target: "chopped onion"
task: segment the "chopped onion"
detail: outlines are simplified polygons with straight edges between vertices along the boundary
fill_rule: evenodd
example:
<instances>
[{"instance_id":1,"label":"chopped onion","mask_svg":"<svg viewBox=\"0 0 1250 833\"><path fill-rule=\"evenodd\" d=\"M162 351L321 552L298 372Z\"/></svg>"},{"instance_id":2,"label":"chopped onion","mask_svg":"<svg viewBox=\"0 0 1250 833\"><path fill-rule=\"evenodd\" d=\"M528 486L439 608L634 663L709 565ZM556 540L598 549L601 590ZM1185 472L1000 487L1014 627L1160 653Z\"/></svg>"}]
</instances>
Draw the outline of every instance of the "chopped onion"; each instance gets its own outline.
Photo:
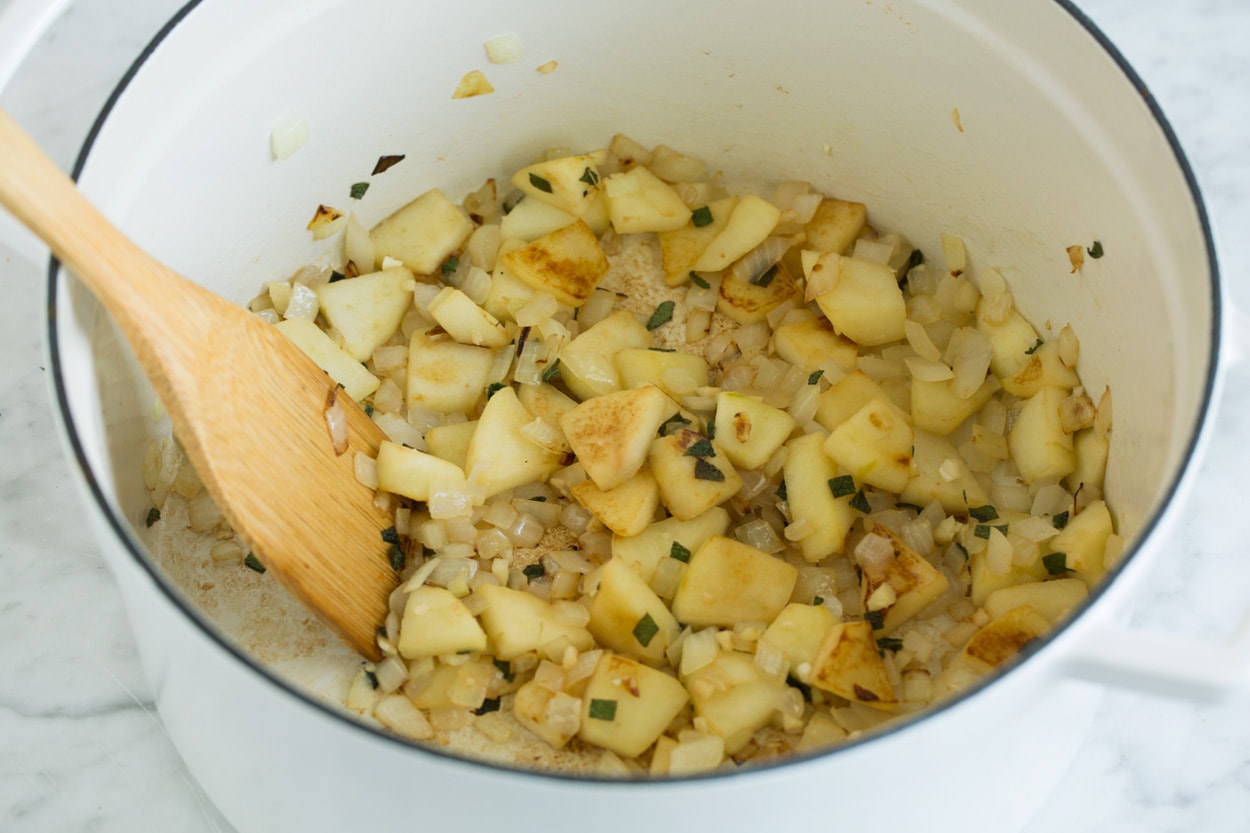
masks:
<instances>
[{"instance_id":1,"label":"chopped onion","mask_svg":"<svg viewBox=\"0 0 1250 833\"><path fill-rule=\"evenodd\" d=\"M683 642L679 674L683 678L708 665L715 659L719 651L719 645L717 639L717 630L714 626L692 633Z\"/></svg>"},{"instance_id":2,"label":"chopped onion","mask_svg":"<svg viewBox=\"0 0 1250 833\"><path fill-rule=\"evenodd\" d=\"M394 413L375 411L374 421L390 440L398 444L423 451L427 449L423 433L406 420Z\"/></svg>"},{"instance_id":3,"label":"chopped onion","mask_svg":"<svg viewBox=\"0 0 1250 833\"><path fill-rule=\"evenodd\" d=\"M378 489L378 473L376 460L363 452L357 451L354 458L354 473L357 480L368 489Z\"/></svg>"},{"instance_id":4,"label":"chopped onion","mask_svg":"<svg viewBox=\"0 0 1250 833\"><path fill-rule=\"evenodd\" d=\"M770 553L777 553L785 549L785 544L770 524L761 518L755 518L744 523L735 528L734 535L740 541L759 550Z\"/></svg>"},{"instance_id":5,"label":"chopped onion","mask_svg":"<svg viewBox=\"0 0 1250 833\"><path fill-rule=\"evenodd\" d=\"M553 295L543 292L537 292L532 297L523 307L516 311L514 318L517 324L523 327L536 326L555 315L558 308L558 302Z\"/></svg>"},{"instance_id":6,"label":"chopped onion","mask_svg":"<svg viewBox=\"0 0 1250 833\"><path fill-rule=\"evenodd\" d=\"M271 128L270 137L270 146L274 159L283 160L289 158L302 148L309 138L309 126L302 116L289 111L280 115Z\"/></svg>"},{"instance_id":7,"label":"chopped onion","mask_svg":"<svg viewBox=\"0 0 1250 833\"><path fill-rule=\"evenodd\" d=\"M304 319L311 320L315 319L319 311L319 304L318 297L312 289L302 284L296 284L292 286L290 295L283 313L283 319Z\"/></svg>"},{"instance_id":8,"label":"chopped onion","mask_svg":"<svg viewBox=\"0 0 1250 833\"><path fill-rule=\"evenodd\" d=\"M939 361L933 361L918 356L914 356L903 360L913 378L920 381L933 382L945 381L954 377L954 372L950 367Z\"/></svg>"},{"instance_id":9,"label":"chopped onion","mask_svg":"<svg viewBox=\"0 0 1250 833\"><path fill-rule=\"evenodd\" d=\"M854 552L855 561L863 570L868 577L875 580L881 578L895 557L893 545L888 538L869 532L856 546Z\"/></svg>"},{"instance_id":10,"label":"chopped onion","mask_svg":"<svg viewBox=\"0 0 1250 833\"><path fill-rule=\"evenodd\" d=\"M745 354L755 350L762 350L767 344L771 334L766 320L742 326L734 333L734 340L741 352Z\"/></svg>"},{"instance_id":11,"label":"chopped onion","mask_svg":"<svg viewBox=\"0 0 1250 833\"><path fill-rule=\"evenodd\" d=\"M545 531L544 527L534 516L524 512L519 512L516 520L508 528L504 530L509 539L518 547L535 547L541 539Z\"/></svg>"},{"instance_id":12,"label":"chopped onion","mask_svg":"<svg viewBox=\"0 0 1250 833\"><path fill-rule=\"evenodd\" d=\"M519 60L523 54L523 47L520 37L515 33L509 33L486 40L484 45L488 59L494 64L510 63Z\"/></svg>"}]
</instances>

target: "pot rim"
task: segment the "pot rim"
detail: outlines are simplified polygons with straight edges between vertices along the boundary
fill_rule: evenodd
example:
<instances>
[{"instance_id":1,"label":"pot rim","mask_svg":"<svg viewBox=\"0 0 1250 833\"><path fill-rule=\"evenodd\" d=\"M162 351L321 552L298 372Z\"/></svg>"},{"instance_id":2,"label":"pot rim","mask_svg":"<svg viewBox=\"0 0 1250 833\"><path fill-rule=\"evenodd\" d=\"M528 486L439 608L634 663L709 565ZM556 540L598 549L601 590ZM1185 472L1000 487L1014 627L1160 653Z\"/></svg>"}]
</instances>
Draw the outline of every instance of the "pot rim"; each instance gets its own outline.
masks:
<instances>
[{"instance_id":1,"label":"pot rim","mask_svg":"<svg viewBox=\"0 0 1250 833\"><path fill-rule=\"evenodd\" d=\"M1067 619L1042 637L1025 646L1014 660L984 676L966 690L916 714L896 720L825 750L795 755L734 770L652 779L646 776L635 779L527 769L461 755L413 741L359 721L313 697L271 671L223 636L200 611L187 601L129 531L127 521L114 512L89 461L71 411L58 340L58 289L61 270L58 259L48 258L46 330L56 405L73 460L96 506L127 553L170 602L213 643L281 692L328 718L381 741L407 748L416 754L485 768L501 774L536 776L558 782L636 785L641 782L659 785L699 781L717 781L758 771L772 771L849 753L860 746L903 731L965 703L1028 662L1080 620L1137 557L1143 543L1150 538L1172 504L1165 500L1144 522L1138 539ZM1195 467L1195 453L1213 415L1219 373L1223 309L1220 274L1211 224L1197 179L1174 131L1147 85L1105 34L1072 0L1050 0L1068 14L1105 51L1141 98L1170 147L1190 193L1203 238L1210 278L1211 306L1211 346L1195 428L1187 441L1183 461L1166 490L1173 495ZM145 46L116 85L94 121L75 160L70 176L77 181L86 165L97 138L122 94L165 40L203 1L188 0Z\"/></svg>"}]
</instances>

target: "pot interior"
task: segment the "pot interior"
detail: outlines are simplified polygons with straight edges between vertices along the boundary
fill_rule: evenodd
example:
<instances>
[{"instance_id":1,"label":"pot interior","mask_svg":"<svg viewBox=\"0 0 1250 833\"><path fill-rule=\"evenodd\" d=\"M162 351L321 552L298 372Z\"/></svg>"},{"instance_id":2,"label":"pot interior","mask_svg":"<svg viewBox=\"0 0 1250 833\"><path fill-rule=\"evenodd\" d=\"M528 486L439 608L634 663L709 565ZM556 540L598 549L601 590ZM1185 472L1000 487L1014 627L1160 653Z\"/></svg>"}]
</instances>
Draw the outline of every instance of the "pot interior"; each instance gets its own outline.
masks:
<instances>
[{"instance_id":1,"label":"pot interior","mask_svg":"<svg viewBox=\"0 0 1250 833\"><path fill-rule=\"evenodd\" d=\"M81 164L80 185L128 233L169 265L240 304L305 263L327 260L335 240L317 244L303 228L319 202L355 211L367 227L433 185L457 200L492 175L515 169L550 147L596 149L617 132L700 156L741 186L805 179L826 193L866 203L873 226L899 231L935 257L943 231L964 237L972 265L995 265L1007 276L1022 313L1049 335L1069 322L1081 338L1080 374L1094 397L1111 386L1116 419L1105 493L1132 553L1177 486L1206 412L1217 340L1217 291L1199 204L1172 136L1119 63L1069 8L1058 2L975 3L943 0L848 3L639 3L602 13L571 2L445 4L321 1L308 3L214 0L191 5L142 59L106 113ZM258 629L222 586L206 595L195 558L157 563L147 555L143 519L149 508L140 465L147 442L167 429L154 415L153 394L94 301L73 283L55 283L57 381L64 394L67 424L105 509L133 531L136 557L227 639L305 687L335 691L347 654L319 631L312 637L301 611L275 597L261 604L281 611ZM287 112L307 122L310 139L293 157L275 162L268 147L271 127ZM516 64L489 64L482 43L507 31L519 34L526 53ZM482 69L495 93L456 101L451 95L464 73ZM1097 242L1106 254L1073 271L1065 248ZM404 161L381 176L368 177L377 157L404 153ZM372 184L364 200L349 200L349 185L369 178ZM558 64L549 76L535 69L549 60Z\"/></svg>"}]
</instances>

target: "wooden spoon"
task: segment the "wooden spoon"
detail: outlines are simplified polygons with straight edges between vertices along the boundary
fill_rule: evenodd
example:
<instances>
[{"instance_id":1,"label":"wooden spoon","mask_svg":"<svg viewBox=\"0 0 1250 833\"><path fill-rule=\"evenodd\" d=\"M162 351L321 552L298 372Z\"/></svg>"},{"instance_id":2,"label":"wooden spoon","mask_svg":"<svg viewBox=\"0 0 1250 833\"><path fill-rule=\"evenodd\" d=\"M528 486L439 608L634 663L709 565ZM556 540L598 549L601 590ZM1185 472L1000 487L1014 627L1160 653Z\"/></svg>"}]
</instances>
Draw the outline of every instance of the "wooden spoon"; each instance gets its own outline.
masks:
<instances>
[{"instance_id":1,"label":"wooden spoon","mask_svg":"<svg viewBox=\"0 0 1250 833\"><path fill-rule=\"evenodd\" d=\"M361 484L354 475L355 451L375 456L383 434L373 421L308 357L273 326L156 262L102 216L10 116L0 109L0 202L48 245L52 252L93 292L120 327L169 414L176 434L199 476L235 531L276 578L363 656L380 659L375 634L387 616L389 595L398 582L381 532L393 523L388 513L374 505L374 491ZM334 419L346 415L348 447L333 443L326 409Z\"/></svg>"}]
</instances>

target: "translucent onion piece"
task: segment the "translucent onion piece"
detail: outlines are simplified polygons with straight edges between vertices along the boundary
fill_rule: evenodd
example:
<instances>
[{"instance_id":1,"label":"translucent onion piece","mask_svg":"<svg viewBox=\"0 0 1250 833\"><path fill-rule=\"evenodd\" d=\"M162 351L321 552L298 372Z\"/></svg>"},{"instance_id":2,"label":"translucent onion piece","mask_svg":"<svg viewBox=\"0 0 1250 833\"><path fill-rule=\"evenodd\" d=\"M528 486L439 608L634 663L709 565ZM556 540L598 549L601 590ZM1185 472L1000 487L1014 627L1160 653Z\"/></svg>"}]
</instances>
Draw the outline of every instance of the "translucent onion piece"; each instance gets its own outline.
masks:
<instances>
[{"instance_id":1,"label":"translucent onion piece","mask_svg":"<svg viewBox=\"0 0 1250 833\"><path fill-rule=\"evenodd\" d=\"M884 575L886 569L892 562L894 558L894 550L891 541L885 537L870 533L863 538L856 546L854 553L855 561L871 579L877 579Z\"/></svg>"},{"instance_id":2,"label":"translucent onion piece","mask_svg":"<svg viewBox=\"0 0 1250 833\"><path fill-rule=\"evenodd\" d=\"M904 321L904 330L907 341L918 356L931 362L939 362L941 358L941 352L932 341L922 323L909 319Z\"/></svg>"},{"instance_id":3,"label":"translucent onion piece","mask_svg":"<svg viewBox=\"0 0 1250 833\"><path fill-rule=\"evenodd\" d=\"M950 367L939 361L934 361L917 356L906 358L904 361L913 378L921 381L936 382L954 378L954 372Z\"/></svg>"},{"instance_id":4,"label":"translucent onion piece","mask_svg":"<svg viewBox=\"0 0 1250 833\"><path fill-rule=\"evenodd\" d=\"M313 290L302 284L294 284L285 309L282 316L287 319L293 319L300 318L310 320L315 319L319 311L319 301Z\"/></svg>"},{"instance_id":5,"label":"translucent onion piece","mask_svg":"<svg viewBox=\"0 0 1250 833\"><path fill-rule=\"evenodd\" d=\"M357 451L354 458L354 473L358 482L370 489L378 489L378 471L375 459L362 452Z\"/></svg>"}]
</instances>

